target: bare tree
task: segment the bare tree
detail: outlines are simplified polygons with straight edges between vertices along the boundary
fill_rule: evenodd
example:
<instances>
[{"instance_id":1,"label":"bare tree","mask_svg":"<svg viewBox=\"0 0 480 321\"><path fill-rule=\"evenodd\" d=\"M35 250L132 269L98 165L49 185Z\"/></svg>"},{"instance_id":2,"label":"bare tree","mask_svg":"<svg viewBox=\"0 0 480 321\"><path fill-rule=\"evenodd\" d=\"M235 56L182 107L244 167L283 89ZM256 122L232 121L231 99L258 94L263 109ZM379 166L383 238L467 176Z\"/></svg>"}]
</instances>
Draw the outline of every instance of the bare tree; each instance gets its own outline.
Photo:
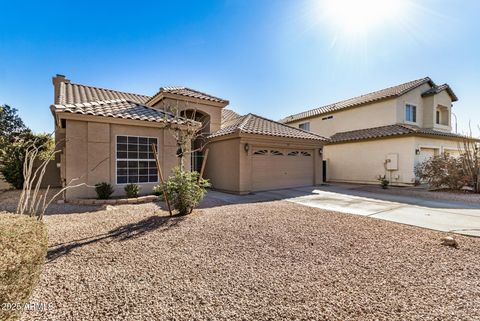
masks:
<instances>
[{"instance_id":1,"label":"bare tree","mask_svg":"<svg viewBox=\"0 0 480 321\"><path fill-rule=\"evenodd\" d=\"M462 144L459 148L461 155L462 166L463 170L469 181L475 193L480 193L480 144L478 140L473 138L472 132L470 126L470 131L469 136L463 137ZM480 131L480 125L479 128Z\"/></svg>"}]
</instances>

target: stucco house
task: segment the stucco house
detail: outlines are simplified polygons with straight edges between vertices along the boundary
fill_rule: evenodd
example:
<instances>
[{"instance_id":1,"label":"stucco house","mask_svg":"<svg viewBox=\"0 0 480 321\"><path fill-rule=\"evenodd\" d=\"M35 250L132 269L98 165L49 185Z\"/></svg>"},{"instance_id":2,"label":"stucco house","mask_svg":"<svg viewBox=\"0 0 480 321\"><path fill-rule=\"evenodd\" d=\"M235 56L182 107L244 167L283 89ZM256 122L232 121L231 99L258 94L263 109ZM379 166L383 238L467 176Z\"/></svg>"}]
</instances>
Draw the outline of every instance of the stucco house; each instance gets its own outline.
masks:
<instances>
[{"instance_id":1,"label":"stucco house","mask_svg":"<svg viewBox=\"0 0 480 321\"><path fill-rule=\"evenodd\" d=\"M322 182L322 162L323 146L327 139L317 134L283 124L252 114L242 116L225 108L229 101L185 87L163 87L152 96L130 93L73 83L63 75L53 76L54 102L50 108L55 121L55 138L59 152L55 161L59 174L60 185L69 185L87 184L76 188L67 189L65 199L96 197L92 186L100 182L109 182L115 189L114 195L124 195L123 187L128 183L140 184L143 194L151 193L153 187L159 183L154 155L149 146L156 143L161 166L166 177L179 162L177 155L178 147L170 128L184 130L189 126L197 126L202 134L192 145L193 153L186 166L196 170L200 169L205 149L210 149L204 176L212 181L213 188L234 193L248 193L262 190L318 184Z\"/></svg>"},{"instance_id":2,"label":"stucco house","mask_svg":"<svg viewBox=\"0 0 480 321\"><path fill-rule=\"evenodd\" d=\"M435 155L445 152L452 154L459 154L458 148L464 137L452 132L452 103L457 101L457 97L448 84L437 85L427 77L349 99L296 114L283 118L280 122L331 138L330 142L324 147L324 170L326 181L337 182L368 183L377 183L376 176L385 174L393 185L410 185L416 182L414 171L416 165Z\"/></svg>"}]
</instances>

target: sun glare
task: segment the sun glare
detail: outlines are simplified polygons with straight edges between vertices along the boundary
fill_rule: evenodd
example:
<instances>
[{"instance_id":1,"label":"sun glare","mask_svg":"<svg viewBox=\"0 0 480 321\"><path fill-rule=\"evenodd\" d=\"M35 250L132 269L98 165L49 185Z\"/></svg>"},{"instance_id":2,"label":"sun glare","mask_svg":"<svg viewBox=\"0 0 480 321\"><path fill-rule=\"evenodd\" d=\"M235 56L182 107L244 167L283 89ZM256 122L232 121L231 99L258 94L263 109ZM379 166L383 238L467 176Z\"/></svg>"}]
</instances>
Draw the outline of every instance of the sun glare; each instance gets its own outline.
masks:
<instances>
[{"instance_id":1,"label":"sun glare","mask_svg":"<svg viewBox=\"0 0 480 321\"><path fill-rule=\"evenodd\" d=\"M378 28L382 28L384 24L397 21L402 17L404 7L406 0L324 0L322 8L324 17L331 23L332 27L345 34L352 36L369 33Z\"/></svg>"}]
</instances>

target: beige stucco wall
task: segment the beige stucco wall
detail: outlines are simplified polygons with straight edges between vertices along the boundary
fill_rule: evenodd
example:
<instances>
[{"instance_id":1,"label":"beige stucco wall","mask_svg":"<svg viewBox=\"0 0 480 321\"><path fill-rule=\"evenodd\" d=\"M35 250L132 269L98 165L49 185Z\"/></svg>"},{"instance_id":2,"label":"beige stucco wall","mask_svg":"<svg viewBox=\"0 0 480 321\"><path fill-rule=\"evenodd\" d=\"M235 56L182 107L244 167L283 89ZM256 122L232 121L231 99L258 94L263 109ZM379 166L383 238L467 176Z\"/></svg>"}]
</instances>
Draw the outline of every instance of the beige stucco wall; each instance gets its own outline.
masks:
<instances>
[{"instance_id":1,"label":"beige stucco wall","mask_svg":"<svg viewBox=\"0 0 480 321\"><path fill-rule=\"evenodd\" d=\"M387 177L393 185L400 185L413 184L415 181L414 168L420 161L422 156L416 154L416 150L419 150L423 148L434 149L440 153L446 151L454 155L457 150L458 142L454 140L410 136L404 137L335 144L325 146L325 150L324 157L327 161L327 181L336 182L344 182L377 184L376 176L387 174ZM398 170L392 171L386 171L384 163L389 154L398 154Z\"/></svg>"},{"instance_id":2,"label":"beige stucco wall","mask_svg":"<svg viewBox=\"0 0 480 321\"><path fill-rule=\"evenodd\" d=\"M391 124L395 124L397 120L396 103L396 99L391 99L359 107L348 109L327 114L287 124L294 127L298 127L300 123L310 122L310 131L324 136L329 137L338 132L348 131L387 125ZM323 117L333 116L333 119L322 120Z\"/></svg>"},{"instance_id":3,"label":"beige stucco wall","mask_svg":"<svg viewBox=\"0 0 480 321\"><path fill-rule=\"evenodd\" d=\"M310 152L312 154L313 170L311 174L311 180L305 185L312 185L321 184L323 180L322 173L322 157L318 150L323 147L321 142L312 142L308 141L256 135L245 135L241 137L237 136L233 136L212 141L208 144L209 154L206 166L205 177L211 180L213 188L226 191L243 194L249 193L255 191L262 190L262 188L254 184L255 179L253 169L253 151L260 149L273 149L281 151L292 150L301 150ZM282 173L276 169L281 169L281 166L275 162L275 158L271 158L273 163L269 166L268 171L272 185L276 184L275 180L281 175L288 175L288 173ZM291 179L292 186L298 185L294 178ZM247 143L249 147L248 152L244 150ZM277 183L285 185L284 179Z\"/></svg>"},{"instance_id":4,"label":"beige stucco wall","mask_svg":"<svg viewBox=\"0 0 480 321\"><path fill-rule=\"evenodd\" d=\"M450 116L452 100L448 93L444 91L432 96L422 97L421 94L430 88L430 84L425 84L399 97L386 100L362 106L347 109L297 121L288 124L294 127L299 127L299 125L306 122L310 122L310 131L325 136L330 137L336 133L389 125L400 123L404 123L418 126L424 128L433 128L447 132L451 132L451 117L449 117L450 123L448 126L440 125L435 124L435 115L436 107L440 105L448 108L448 113ZM405 104L410 104L417 107L417 117L416 122L408 122L405 118ZM321 120L329 115L334 117L331 119Z\"/></svg>"},{"instance_id":5,"label":"beige stucco wall","mask_svg":"<svg viewBox=\"0 0 480 321\"><path fill-rule=\"evenodd\" d=\"M115 191L114 196L120 196L125 195L124 184L116 184L116 135L122 135L156 137L159 143L159 156L165 177L169 176L173 167L178 165L178 159L176 155L177 146L174 138L170 131L162 128L136 126L132 125L75 120L68 119L65 131L66 141L64 152L65 179L68 184L72 179L80 177L74 184L85 183L90 186L100 182L108 182L113 185ZM66 192L66 199L97 197L94 188L84 186L70 189ZM138 183L142 188L142 194L149 194L157 183ZM187 158L186 167L190 167L190 159Z\"/></svg>"}]
</instances>

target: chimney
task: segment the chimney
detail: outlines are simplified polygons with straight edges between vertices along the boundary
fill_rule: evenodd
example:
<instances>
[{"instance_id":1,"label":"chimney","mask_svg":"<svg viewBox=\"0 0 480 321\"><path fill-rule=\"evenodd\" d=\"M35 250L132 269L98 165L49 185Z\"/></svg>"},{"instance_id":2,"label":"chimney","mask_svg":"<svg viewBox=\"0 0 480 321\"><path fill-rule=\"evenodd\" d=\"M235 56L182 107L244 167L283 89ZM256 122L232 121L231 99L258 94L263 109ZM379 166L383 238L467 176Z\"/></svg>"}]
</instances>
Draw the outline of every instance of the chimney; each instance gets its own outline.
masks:
<instances>
[{"instance_id":1,"label":"chimney","mask_svg":"<svg viewBox=\"0 0 480 321\"><path fill-rule=\"evenodd\" d=\"M70 83L70 80L65 77L65 76L57 73L55 77L52 77L52 82L54 86L54 104L60 104L63 97L61 97L62 93L63 95L65 94L61 92L60 87L61 83Z\"/></svg>"}]
</instances>

